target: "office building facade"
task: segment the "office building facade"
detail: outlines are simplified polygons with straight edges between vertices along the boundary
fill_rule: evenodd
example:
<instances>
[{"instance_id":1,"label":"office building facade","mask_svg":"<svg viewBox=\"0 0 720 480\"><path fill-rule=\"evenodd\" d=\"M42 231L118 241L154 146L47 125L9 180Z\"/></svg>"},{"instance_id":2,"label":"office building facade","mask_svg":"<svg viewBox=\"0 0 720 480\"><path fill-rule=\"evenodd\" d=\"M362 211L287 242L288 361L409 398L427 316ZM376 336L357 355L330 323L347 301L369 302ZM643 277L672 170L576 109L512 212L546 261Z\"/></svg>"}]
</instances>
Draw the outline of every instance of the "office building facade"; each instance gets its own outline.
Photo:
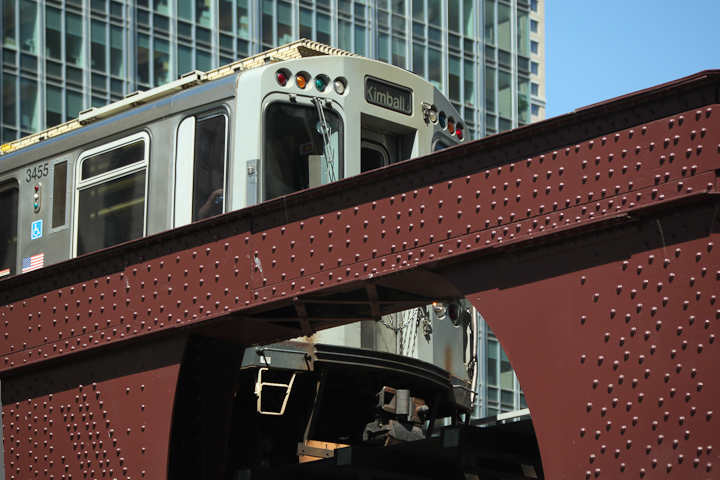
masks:
<instances>
[{"instance_id":1,"label":"office building facade","mask_svg":"<svg viewBox=\"0 0 720 480\"><path fill-rule=\"evenodd\" d=\"M471 139L493 134L545 118L543 0L44 0L1 0L2 59L0 81L0 143L4 143L76 118L80 111L114 102L137 90L145 90L165 84L192 70L205 71L299 38L311 39L409 69L432 82L450 99L465 119ZM516 378L492 331L481 321L482 393L478 417L525 406Z\"/></svg>"}]
</instances>

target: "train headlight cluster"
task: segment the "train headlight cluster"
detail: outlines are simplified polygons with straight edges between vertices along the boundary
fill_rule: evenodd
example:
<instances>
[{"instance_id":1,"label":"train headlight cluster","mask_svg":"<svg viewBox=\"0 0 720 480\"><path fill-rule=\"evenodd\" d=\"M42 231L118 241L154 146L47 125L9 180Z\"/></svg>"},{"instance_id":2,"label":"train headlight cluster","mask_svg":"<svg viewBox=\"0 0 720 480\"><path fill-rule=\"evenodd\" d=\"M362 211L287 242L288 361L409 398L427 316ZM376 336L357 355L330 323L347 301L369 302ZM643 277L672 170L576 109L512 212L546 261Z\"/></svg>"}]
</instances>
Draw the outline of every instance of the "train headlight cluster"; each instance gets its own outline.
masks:
<instances>
[{"instance_id":1,"label":"train headlight cluster","mask_svg":"<svg viewBox=\"0 0 720 480\"><path fill-rule=\"evenodd\" d=\"M315 85L316 89L320 92L324 92L327 88L330 81L328 77L324 75L319 75L315 77Z\"/></svg>"},{"instance_id":2,"label":"train headlight cluster","mask_svg":"<svg viewBox=\"0 0 720 480\"><path fill-rule=\"evenodd\" d=\"M331 85L337 95L344 95L347 91L347 82L345 78L339 77L331 81L330 77L324 74L313 76L306 72L298 72L294 77L294 82L292 81L293 77L292 73L283 67L275 72L277 83L282 87L290 87L295 86L303 91L310 85L314 85L316 90L320 92L328 92Z\"/></svg>"},{"instance_id":3,"label":"train headlight cluster","mask_svg":"<svg viewBox=\"0 0 720 480\"><path fill-rule=\"evenodd\" d=\"M464 138L464 127L461 122L457 122L451 117L447 117L445 113L441 111L439 114L439 124L441 128L446 129L449 134L456 136L458 140L462 141Z\"/></svg>"},{"instance_id":4,"label":"train headlight cluster","mask_svg":"<svg viewBox=\"0 0 720 480\"><path fill-rule=\"evenodd\" d=\"M442 320L446 318L450 320L453 325L458 326L462 323L464 313L463 308L458 302L453 301L451 302L433 302L432 307L436 317L440 320Z\"/></svg>"}]
</instances>

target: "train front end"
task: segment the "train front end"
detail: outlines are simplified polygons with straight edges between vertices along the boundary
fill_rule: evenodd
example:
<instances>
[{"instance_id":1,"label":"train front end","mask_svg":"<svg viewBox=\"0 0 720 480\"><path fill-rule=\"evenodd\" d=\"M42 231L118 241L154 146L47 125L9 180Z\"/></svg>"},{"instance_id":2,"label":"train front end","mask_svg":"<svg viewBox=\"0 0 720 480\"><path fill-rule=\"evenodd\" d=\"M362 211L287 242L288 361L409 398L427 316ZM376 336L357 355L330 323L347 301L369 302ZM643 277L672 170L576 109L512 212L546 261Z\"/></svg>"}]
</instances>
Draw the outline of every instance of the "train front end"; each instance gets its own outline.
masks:
<instances>
[{"instance_id":1,"label":"train front end","mask_svg":"<svg viewBox=\"0 0 720 480\"><path fill-rule=\"evenodd\" d=\"M307 330L306 336L287 342L247 348L243 359L236 396L227 471L241 471L261 465L279 466L325 458L338 448L349 445L382 445L419 440L432 434L435 424L451 423L471 410L476 369L475 313L461 300L444 297L445 288L403 285L404 293L394 286L378 285L374 299L372 293L352 300L338 297L334 305L308 300L296 313L302 321L314 318L367 318L375 321L356 322L316 332ZM233 209L279 199L292 202L293 193L385 167L466 141L464 124L456 110L434 85L404 70L379 62L349 55L330 55L279 61L272 57L264 58L265 65L239 73L237 81L237 108L232 197ZM294 243L298 252L312 249L311 240L298 238ZM405 308L398 312L397 302L383 300L403 296ZM250 426L253 438L240 434ZM318 254L319 269L323 269L323 256Z\"/></svg>"}]
</instances>

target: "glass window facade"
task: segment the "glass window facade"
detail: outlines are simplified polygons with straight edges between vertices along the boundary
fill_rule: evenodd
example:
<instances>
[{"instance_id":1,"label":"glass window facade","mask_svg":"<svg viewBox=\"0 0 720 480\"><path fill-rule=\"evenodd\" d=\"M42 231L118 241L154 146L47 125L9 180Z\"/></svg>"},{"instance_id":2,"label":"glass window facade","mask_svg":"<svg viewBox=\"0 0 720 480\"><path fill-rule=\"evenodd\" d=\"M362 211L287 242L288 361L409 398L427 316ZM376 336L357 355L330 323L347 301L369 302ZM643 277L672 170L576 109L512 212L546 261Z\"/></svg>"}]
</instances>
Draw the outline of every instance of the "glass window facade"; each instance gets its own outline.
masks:
<instances>
[{"instance_id":1,"label":"glass window facade","mask_svg":"<svg viewBox=\"0 0 720 480\"><path fill-rule=\"evenodd\" d=\"M479 323L479 353L481 360L479 376L480 380L479 391L479 399L476 406L475 416L479 418L493 416L500 413L518 410L527 407L521 388L507 356L491 328L480 315L478 319Z\"/></svg>"}]
</instances>

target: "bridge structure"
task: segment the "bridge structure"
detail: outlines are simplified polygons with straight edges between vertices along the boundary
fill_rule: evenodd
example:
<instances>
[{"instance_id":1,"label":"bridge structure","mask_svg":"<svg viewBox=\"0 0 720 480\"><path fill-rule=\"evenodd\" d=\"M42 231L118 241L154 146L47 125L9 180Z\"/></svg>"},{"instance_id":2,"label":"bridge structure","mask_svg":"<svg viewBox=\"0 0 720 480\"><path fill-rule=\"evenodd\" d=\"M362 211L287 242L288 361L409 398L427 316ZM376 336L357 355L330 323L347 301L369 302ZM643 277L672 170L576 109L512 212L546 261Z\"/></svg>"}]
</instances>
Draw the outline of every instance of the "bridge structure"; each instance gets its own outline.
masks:
<instances>
[{"instance_id":1,"label":"bridge structure","mask_svg":"<svg viewBox=\"0 0 720 480\"><path fill-rule=\"evenodd\" d=\"M356 320L369 320L431 300L466 297L479 311L500 340L524 389L547 478L717 478L719 469L720 359L719 341L720 220L718 216L720 154L720 71L709 71L531 125L67 261L0 282L0 370L5 478L166 478L172 475L173 455L191 455L208 468L201 478L218 478L234 383L231 373L245 347L286 339ZM194 435L195 440L169 451L177 432Z\"/></svg>"}]
</instances>

